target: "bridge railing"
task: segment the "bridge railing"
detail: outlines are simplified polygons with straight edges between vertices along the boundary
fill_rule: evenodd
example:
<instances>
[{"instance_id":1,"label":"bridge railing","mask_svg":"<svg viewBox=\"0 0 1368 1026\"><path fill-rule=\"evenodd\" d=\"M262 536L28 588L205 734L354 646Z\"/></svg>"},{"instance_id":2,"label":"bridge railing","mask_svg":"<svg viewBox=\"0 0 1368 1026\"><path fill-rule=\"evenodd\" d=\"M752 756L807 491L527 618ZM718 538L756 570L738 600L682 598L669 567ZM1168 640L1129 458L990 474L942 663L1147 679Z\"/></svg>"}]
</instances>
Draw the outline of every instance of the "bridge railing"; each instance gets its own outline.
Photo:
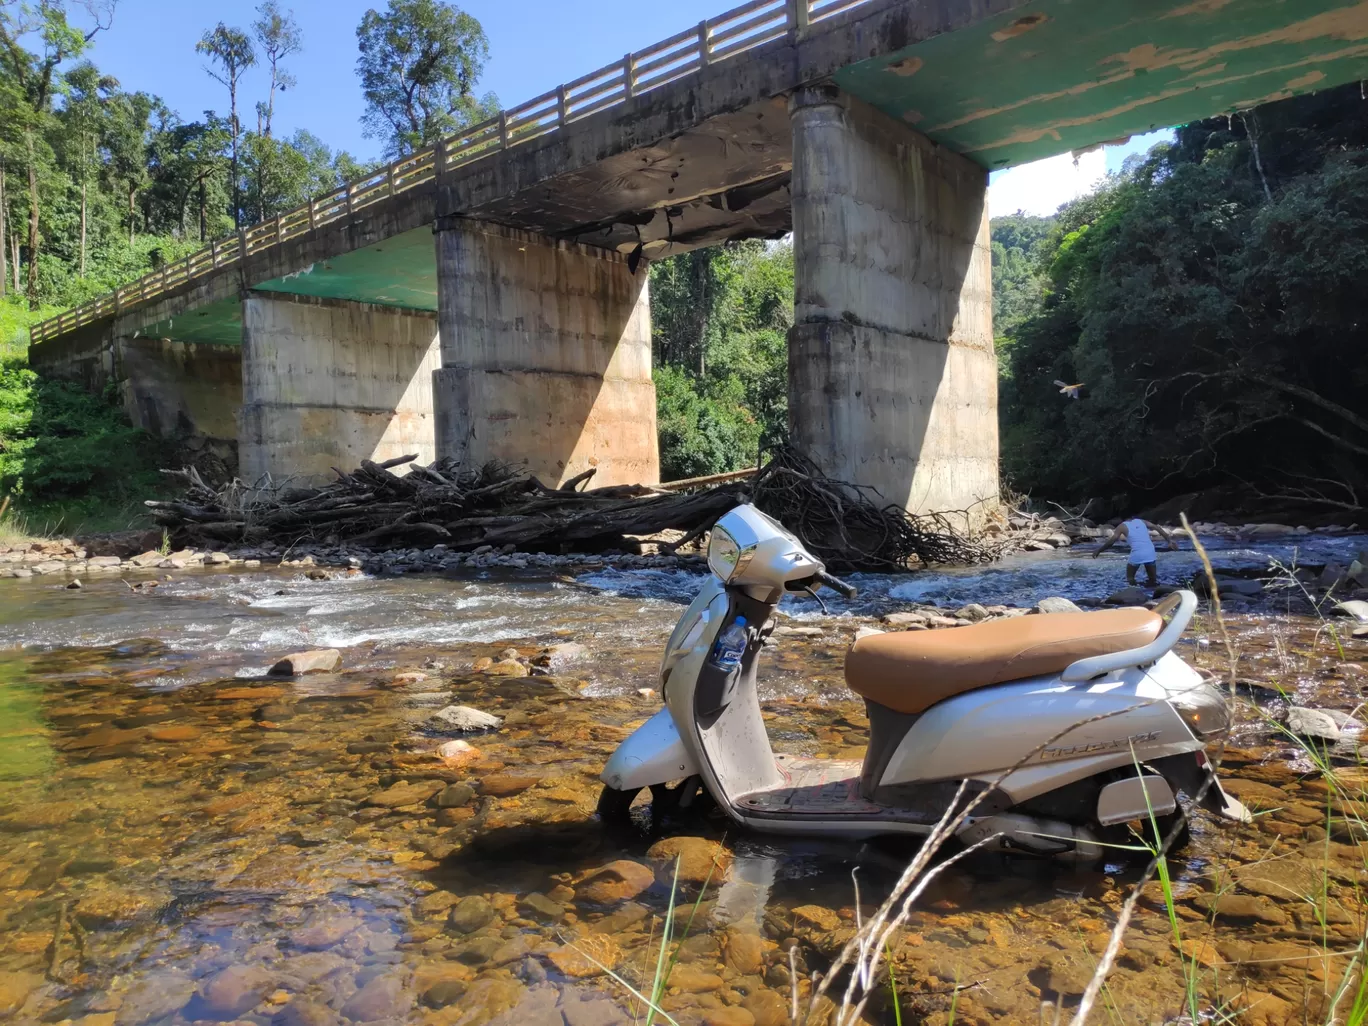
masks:
<instances>
[{"instance_id":1,"label":"bridge railing","mask_svg":"<svg viewBox=\"0 0 1368 1026\"><path fill-rule=\"evenodd\" d=\"M29 337L35 345L81 326L126 311L202 275L235 264L254 253L353 215L358 211L435 179L438 175L556 131L576 121L788 35L802 36L811 26L874 0L753 0L582 77L468 128L280 215L247 228L108 293L32 326Z\"/></svg>"}]
</instances>

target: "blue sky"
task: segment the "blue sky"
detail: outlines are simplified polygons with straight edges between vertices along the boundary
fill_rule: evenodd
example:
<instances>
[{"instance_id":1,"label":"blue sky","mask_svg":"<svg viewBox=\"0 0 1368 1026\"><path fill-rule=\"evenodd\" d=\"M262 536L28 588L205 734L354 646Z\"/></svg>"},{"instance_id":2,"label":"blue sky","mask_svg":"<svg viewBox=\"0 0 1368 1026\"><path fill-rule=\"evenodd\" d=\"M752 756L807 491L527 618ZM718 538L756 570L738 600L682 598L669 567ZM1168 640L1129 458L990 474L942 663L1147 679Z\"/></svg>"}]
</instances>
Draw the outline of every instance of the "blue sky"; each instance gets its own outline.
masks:
<instances>
[{"instance_id":1,"label":"blue sky","mask_svg":"<svg viewBox=\"0 0 1368 1026\"><path fill-rule=\"evenodd\" d=\"M728 0L498 0L468 0L461 6L481 22L490 41L491 57L479 88L496 92L505 107L520 103L733 6ZM98 35L91 57L103 71L118 78L125 89L156 93L187 120L198 119L205 109L227 110L226 90L203 71L204 61L193 49L197 39L220 19L233 26L248 28L260 0L220 0L203 5L176 0L119 0L111 29ZM282 0L281 6L292 10L303 34L304 50L289 62L299 86L277 99L276 132L288 135L298 128L306 128L335 149L347 149L360 159L378 158L380 144L362 137L359 120L364 106L354 69L356 56L355 27L375 0ZM996 215L1021 209L1045 214L1086 189L1105 171L1115 170L1127 154L1146 149L1167 133L1158 133L1081 158L1077 166L1066 156L993 174L992 203ZM248 73L239 106L248 125L255 101L264 96L267 77L260 67Z\"/></svg>"},{"instance_id":2,"label":"blue sky","mask_svg":"<svg viewBox=\"0 0 1368 1026\"><path fill-rule=\"evenodd\" d=\"M732 0L467 0L459 5L481 22L490 41L491 56L480 88L496 92L505 107L520 103L736 5ZM120 0L111 29L98 36L91 56L101 69L119 79L125 89L156 93L188 120L199 118L204 109L228 109L226 90L203 71L203 59L193 51L196 40L219 20L248 29L260 0L219 0L204 4L174 0ZM384 0L281 0L282 8L292 9L303 34L305 50L290 62L299 87L277 100L276 134L306 128L336 149L347 149L360 158L378 158L380 145L361 136L362 97L355 73L356 48L355 29L367 9L384 6ZM268 79L260 67L247 74L245 111L263 96Z\"/></svg>"}]
</instances>

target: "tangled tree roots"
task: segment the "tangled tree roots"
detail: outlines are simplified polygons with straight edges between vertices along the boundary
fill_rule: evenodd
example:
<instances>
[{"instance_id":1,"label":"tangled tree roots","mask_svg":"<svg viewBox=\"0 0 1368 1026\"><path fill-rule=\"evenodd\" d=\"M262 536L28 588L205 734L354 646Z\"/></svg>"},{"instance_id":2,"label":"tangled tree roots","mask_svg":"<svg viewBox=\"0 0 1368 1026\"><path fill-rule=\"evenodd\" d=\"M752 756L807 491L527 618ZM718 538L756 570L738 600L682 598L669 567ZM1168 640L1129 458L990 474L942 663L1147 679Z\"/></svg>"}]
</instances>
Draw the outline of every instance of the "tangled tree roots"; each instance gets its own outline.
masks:
<instances>
[{"instance_id":1,"label":"tangled tree roots","mask_svg":"<svg viewBox=\"0 0 1368 1026\"><path fill-rule=\"evenodd\" d=\"M522 550L564 552L626 547L632 538L684 531L684 538L663 546L671 550L703 535L728 509L748 500L790 528L834 570L897 571L921 563L977 562L993 557L994 551L955 532L940 515L913 517L898 506L876 503L868 490L826 478L809 459L783 447L752 478L682 491L635 485L582 490L593 470L555 489L506 464L492 463L471 471L450 460L412 467L406 476L391 471L416 459L413 455L379 464L367 460L351 474L336 470L337 481L317 488L275 487L268 481L251 488L236 480L218 489L209 487L194 468L163 472L186 482L185 495L173 501L148 501L156 522L173 530L179 541L200 545L311 541L380 549L445 545L454 550L513 545Z\"/></svg>"}]
</instances>

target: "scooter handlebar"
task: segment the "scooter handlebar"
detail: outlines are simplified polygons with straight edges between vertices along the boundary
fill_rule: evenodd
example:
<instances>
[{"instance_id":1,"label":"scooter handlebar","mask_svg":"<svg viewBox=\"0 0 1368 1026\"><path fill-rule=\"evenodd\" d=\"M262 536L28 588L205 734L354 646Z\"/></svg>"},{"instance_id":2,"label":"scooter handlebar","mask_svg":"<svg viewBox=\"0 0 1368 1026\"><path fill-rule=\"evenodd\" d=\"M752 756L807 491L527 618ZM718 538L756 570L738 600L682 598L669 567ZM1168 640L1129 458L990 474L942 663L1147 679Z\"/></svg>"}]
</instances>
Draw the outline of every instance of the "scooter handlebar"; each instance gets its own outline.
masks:
<instances>
[{"instance_id":1,"label":"scooter handlebar","mask_svg":"<svg viewBox=\"0 0 1368 1026\"><path fill-rule=\"evenodd\" d=\"M848 599L853 599L859 594L855 587L823 571L819 571L815 576L817 581Z\"/></svg>"}]
</instances>

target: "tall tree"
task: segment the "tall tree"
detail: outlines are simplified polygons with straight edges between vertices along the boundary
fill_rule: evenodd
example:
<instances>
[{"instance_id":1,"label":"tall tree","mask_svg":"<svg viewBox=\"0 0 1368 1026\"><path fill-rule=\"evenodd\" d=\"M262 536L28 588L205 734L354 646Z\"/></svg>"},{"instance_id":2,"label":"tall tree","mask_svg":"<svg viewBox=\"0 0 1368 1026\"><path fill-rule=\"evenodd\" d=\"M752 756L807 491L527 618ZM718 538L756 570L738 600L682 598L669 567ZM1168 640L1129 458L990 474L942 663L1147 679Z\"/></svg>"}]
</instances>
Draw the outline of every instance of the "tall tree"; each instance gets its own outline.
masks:
<instances>
[{"instance_id":1,"label":"tall tree","mask_svg":"<svg viewBox=\"0 0 1368 1026\"><path fill-rule=\"evenodd\" d=\"M80 189L80 216L78 278L86 275L89 230L90 183L98 168L98 152L108 121L107 102L119 85L116 79L101 74L92 62L84 61L66 73L67 97L62 113L65 131L64 162L69 173Z\"/></svg>"},{"instance_id":2,"label":"tall tree","mask_svg":"<svg viewBox=\"0 0 1368 1026\"><path fill-rule=\"evenodd\" d=\"M242 132L238 111L238 90L242 75L257 62L257 57L250 38L240 29L227 27L222 21L213 30L207 31L196 45L197 52L207 55L213 63L205 68L208 74L228 89L230 102L231 172L234 226L241 227L241 193L238 173L239 157L239 142Z\"/></svg>"},{"instance_id":3,"label":"tall tree","mask_svg":"<svg viewBox=\"0 0 1368 1026\"><path fill-rule=\"evenodd\" d=\"M28 239L28 298L31 309L39 306L38 257L41 247L41 202L38 184L47 146L43 133L52 114L52 99L61 84L58 70L61 64L80 55L96 34L110 25L117 0L87 0L81 5L94 20L94 27L84 33L69 24L64 0L39 0L35 3L18 3L13 0L0 1L0 63L23 102L7 112L11 132L17 128L23 133L29 196ZM36 38L40 51L34 54L23 45L24 38Z\"/></svg>"},{"instance_id":4,"label":"tall tree","mask_svg":"<svg viewBox=\"0 0 1368 1026\"><path fill-rule=\"evenodd\" d=\"M267 101L257 104L258 133L269 138L272 132L275 95L296 84L296 80L283 66L284 59L302 50L302 35L291 11L281 12L276 0L267 0L257 10L260 18L252 25L256 39L270 71L270 82Z\"/></svg>"},{"instance_id":5,"label":"tall tree","mask_svg":"<svg viewBox=\"0 0 1368 1026\"><path fill-rule=\"evenodd\" d=\"M367 108L363 121L366 137L385 140L387 151L398 157L411 152L497 111L497 99L490 93L477 100L473 91L489 54L488 42L480 22L454 5L435 0L391 0L385 13L368 9L356 31L360 53L357 64Z\"/></svg>"}]
</instances>

